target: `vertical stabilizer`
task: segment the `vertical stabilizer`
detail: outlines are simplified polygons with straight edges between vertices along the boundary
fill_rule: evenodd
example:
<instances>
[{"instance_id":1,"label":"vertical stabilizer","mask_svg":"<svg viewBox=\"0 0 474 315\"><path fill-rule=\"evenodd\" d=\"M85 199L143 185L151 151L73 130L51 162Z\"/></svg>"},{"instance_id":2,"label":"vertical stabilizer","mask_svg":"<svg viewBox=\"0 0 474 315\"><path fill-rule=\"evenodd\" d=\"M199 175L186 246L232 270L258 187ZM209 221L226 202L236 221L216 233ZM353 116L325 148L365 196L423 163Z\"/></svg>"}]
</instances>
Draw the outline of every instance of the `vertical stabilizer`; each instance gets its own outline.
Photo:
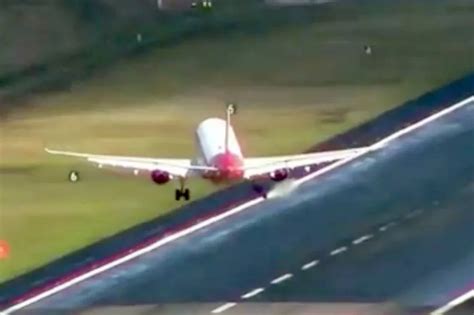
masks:
<instances>
[{"instance_id":1,"label":"vertical stabilizer","mask_svg":"<svg viewBox=\"0 0 474 315\"><path fill-rule=\"evenodd\" d=\"M231 117L234 113L235 115L236 109L235 104L231 104L233 103L227 105L226 114L226 118L225 137L225 153L228 153L229 151L229 131L231 124Z\"/></svg>"}]
</instances>

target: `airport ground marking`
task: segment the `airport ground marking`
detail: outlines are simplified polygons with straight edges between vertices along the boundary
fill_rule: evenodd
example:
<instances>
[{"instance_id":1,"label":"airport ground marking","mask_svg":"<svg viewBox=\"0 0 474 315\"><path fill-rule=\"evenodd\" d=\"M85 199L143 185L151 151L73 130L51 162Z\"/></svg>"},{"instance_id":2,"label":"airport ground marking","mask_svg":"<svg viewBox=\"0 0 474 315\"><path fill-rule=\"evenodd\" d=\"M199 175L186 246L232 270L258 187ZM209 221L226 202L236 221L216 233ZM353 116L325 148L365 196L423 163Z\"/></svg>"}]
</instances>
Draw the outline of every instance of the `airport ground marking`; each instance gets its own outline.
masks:
<instances>
[{"instance_id":1,"label":"airport ground marking","mask_svg":"<svg viewBox=\"0 0 474 315\"><path fill-rule=\"evenodd\" d=\"M399 222L395 220L395 221L390 222L387 224L387 228L392 228L398 225Z\"/></svg>"},{"instance_id":2,"label":"airport ground marking","mask_svg":"<svg viewBox=\"0 0 474 315\"><path fill-rule=\"evenodd\" d=\"M270 283L274 285L281 283L290 279L294 276L292 275L294 274L288 273L285 274L272 280Z\"/></svg>"},{"instance_id":3,"label":"airport ground marking","mask_svg":"<svg viewBox=\"0 0 474 315\"><path fill-rule=\"evenodd\" d=\"M412 219L422 214L424 210L422 209L418 209L410 212L406 215L405 214L405 219L408 219L406 220Z\"/></svg>"},{"instance_id":4,"label":"airport ground marking","mask_svg":"<svg viewBox=\"0 0 474 315\"><path fill-rule=\"evenodd\" d=\"M19 302L3 310L0 314L7 315L17 311L68 288L99 274L154 250L162 246L224 219L260 203L266 200L262 197L257 197L246 202L236 207L175 233L160 239L154 243L96 268L88 271L72 279L66 281ZM373 144L367 149L351 157L340 160L317 171L301 178L296 181L297 185L302 184L332 170L348 163L372 151L377 150L385 146L390 142L437 119L462 107L474 101L474 94L464 100L457 103L396 132L381 140Z\"/></svg>"},{"instance_id":5,"label":"airport ground marking","mask_svg":"<svg viewBox=\"0 0 474 315\"><path fill-rule=\"evenodd\" d=\"M399 220L395 220L388 223L378 228L380 229L377 229L381 232L384 232L398 225L400 220L401 220L400 218ZM406 218L406 215L405 216Z\"/></svg>"},{"instance_id":6,"label":"airport ground marking","mask_svg":"<svg viewBox=\"0 0 474 315\"><path fill-rule=\"evenodd\" d=\"M363 243L371 239L376 235L373 234L366 234L350 242L354 245L358 245ZM271 281L271 284L278 284L283 282L293 277L293 274L287 273ZM247 299L261 293L266 289L262 288L259 288L251 291L241 296L242 299ZM303 265L301 268L302 271L306 271L314 267L319 264L319 260L315 259ZM348 246L342 246L330 252L330 256L335 256L348 250ZM383 226L385 231L390 227L394 227L398 225L400 220L395 220L388 223ZM418 215L424 211L417 211ZM404 214L404 218L408 217ZM414 213L412 211L408 213Z\"/></svg>"},{"instance_id":7,"label":"airport ground marking","mask_svg":"<svg viewBox=\"0 0 474 315\"><path fill-rule=\"evenodd\" d=\"M405 219L408 220L415 218L417 216L417 212L413 211L405 215Z\"/></svg>"},{"instance_id":8,"label":"airport ground marking","mask_svg":"<svg viewBox=\"0 0 474 315\"><path fill-rule=\"evenodd\" d=\"M248 299L257 295L261 293L265 290L264 288L260 287L248 292L240 297L242 298L240 299Z\"/></svg>"},{"instance_id":9,"label":"airport ground marking","mask_svg":"<svg viewBox=\"0 0 474 315\"><path fill-rule=\"evenodd\" d=\"M372 238L373 238L374 235L372 234L368 234L364 235L352 241L353 246L354 245L358 245Z\"/></svg>"},{"instance_id":10,"label":"airport ground marking","mask_svg":"<svg viewBox=\"0 0 474 315\"><path fill-rule=\"evenodd\" d=\"M260 203L265 200L262 196L257 198L250 200L228 211L198 223L186 229L177 232L159 240L156 242L148 246L131 253L116 260L89 271L75 278L69 280L39 294L16 304L6 309L2 315L12 313L57 293L81 282L133 259L138 257L182 237L192 233L203 228L246 209Z\"/></svg>"},{"instance_id":11,"label":"airport ground marking","mask_svg":"<svg viewBox=\"0 0 474 315\"><path fill-rule=\"evenodd\" d=\"M331 251L330 254L330 256L335 256L344 252L348 250L348 247L347 246L344 246L340 247Z\"/></svg>"},{"instance_id":12,"label":"airport ground marking","mask_svg":"<svg viewBox=\"0 0 474 315\"><path fill-rule=\"evenodd\" d=\"M464 100L457 103L436 113L421 120L420 121L400 130L377 142L369 146L369 148L358 153L351 157L337 161L313 173L299 179L295 183L296 185L300 185L314 178L350 162L368 153L379 149L385 146L390 142L402 136L427 124L466 105L474 101L474 94Z\"/></svg>"},{"instance_id":13,"label":"airport ground marking","mask_svg":"<svg viewBox=\"0 0 474 315\"><path fill-rule=\"evenodd\" d=\"M462 101L459 102L447 108L425 118L416 123L398 131L371 146L375 149L383 147L388 143L412 131L441 117L462 107L474 101L474 95L471 96Z\"/></svg>"},{"instance_id":14,"label":"airport ground marking","mask_svg":"<svg viewBox=\"0 0 474 315\"><path fill-rule=\"evenodd\" d=\"M222 313L223 312L237 305L238 304L234 302L230 302L225 304L224 304L215 309L211 311L211 313L216 314Z\"/></svg>"},{"instance_id":15,"label":"airport ground marking","mask_svg":"<svg viewBox=\"0 0 474 315\"><path fill-rule=\"evenodd\" d=\"M366 234L350 242L354 245L358 245L363 243L371 239L376 236L373 234ZM314 267L319 264L319 260L315 259L303 265L301 268L302 271L306 271ZM289 279L294 276L290 273L289 273L274 279L271 282L271 284L277 284ZM383 232L392 227L399 226L401 219L393 220L382 226ZM330 252L330 256L335 256L339 254L348 250L348 246L342 246ZM260 288L251 291L245 294L241 298L243 299L247 296L253 296L259 294L265 290L264 288ZM407 218L409 214L415 214L417 216L423 213L423 209L419 209L414 211L410 211L409 213L404 215L403 218ZM473 296L470 296L461 300L464 301ZM450 307L452 308L463 302L459 302L459 303ZM430 315L439 315L444 313L439 313L435 314L433 313Z\"/></svg>"},{"instance_id":16,"label":"airport ground marking","mask_svg":"<svg viewBox=\"0 0 474 315\"><path fill-rule=\"evenodd\" d=\"M310 262L305 264L301 267L301 270L305 271L310 269L316 266L319 262L319 260L314 260Z\"/></svg>"},{"instance_id":17,"label":"airport ground marking","mask_svg":"<svg viewBox=\"0 0 474 315\"><path fill-rule=\"evenodd\" d=\"M474 289L471 290L457 297L449 302L448 303L432 312L431 315L441 315L447 312L457 306L472 298L474 298Z\"/></svg>"}]
</instances>

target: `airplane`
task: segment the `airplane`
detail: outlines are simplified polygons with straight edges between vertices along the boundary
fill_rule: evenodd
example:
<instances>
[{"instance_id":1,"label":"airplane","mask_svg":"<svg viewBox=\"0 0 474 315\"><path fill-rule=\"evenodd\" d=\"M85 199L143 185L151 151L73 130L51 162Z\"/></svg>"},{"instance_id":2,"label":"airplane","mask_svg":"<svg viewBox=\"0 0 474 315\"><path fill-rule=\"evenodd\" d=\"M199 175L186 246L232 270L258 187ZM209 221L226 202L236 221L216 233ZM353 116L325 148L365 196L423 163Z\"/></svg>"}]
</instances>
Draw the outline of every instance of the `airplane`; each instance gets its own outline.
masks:
<instances>
[{"instance_id":1,"label":"airplane","mask_svg":"<svg viewBox=\"0 0 474 315\"><path fill-rule=\"evenodd\" d=\"M195 132L195 140L198 152L195 159L178 159L118 156L62 151L45 148L46 153L82 158L98 165L99 169L105 166L109 167L130 170L135 176L143 172L156 184L163 185L176 178L179 180L179 187L175 191L175 200L190 200L190 191L185 184L187 178L198 177L209 180L216 184L247 180L252 182L253 189L265 198L268 196L261 185L256 184L255 179L268 178L278 183L290 177L292 169L303 167L308 171L314 165L335 161L351 157L362 152L369 150L368 146L364 147L341 150L280 156L244 158L237 138L231 123L231 116L237 112L235 104L228 104L226 112L226 120L219 118L207 118L199 124Z\"/></svg>"}]
</instances>

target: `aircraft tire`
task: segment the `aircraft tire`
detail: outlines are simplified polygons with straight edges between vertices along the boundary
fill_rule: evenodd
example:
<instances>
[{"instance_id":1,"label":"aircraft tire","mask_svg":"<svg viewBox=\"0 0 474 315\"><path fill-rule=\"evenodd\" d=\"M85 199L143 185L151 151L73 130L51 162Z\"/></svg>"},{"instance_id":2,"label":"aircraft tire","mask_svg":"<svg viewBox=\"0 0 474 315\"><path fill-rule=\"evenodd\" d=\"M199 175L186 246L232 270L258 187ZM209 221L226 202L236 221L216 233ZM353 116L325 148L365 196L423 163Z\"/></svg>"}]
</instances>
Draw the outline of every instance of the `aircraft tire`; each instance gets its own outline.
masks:
<instances>
[{"instance_id":1,"label":"aircraft tire","mask_svg":"<svg viewBox=\"0 0 474 315\"><path fill-rule=\"evenodd\" d=\"M190 198L190 191L187 187L186 189L176 189L175 192L175 200L178 201L182 199L180 198L184 198L187 202Z\"/></svg>"}]
</instances>

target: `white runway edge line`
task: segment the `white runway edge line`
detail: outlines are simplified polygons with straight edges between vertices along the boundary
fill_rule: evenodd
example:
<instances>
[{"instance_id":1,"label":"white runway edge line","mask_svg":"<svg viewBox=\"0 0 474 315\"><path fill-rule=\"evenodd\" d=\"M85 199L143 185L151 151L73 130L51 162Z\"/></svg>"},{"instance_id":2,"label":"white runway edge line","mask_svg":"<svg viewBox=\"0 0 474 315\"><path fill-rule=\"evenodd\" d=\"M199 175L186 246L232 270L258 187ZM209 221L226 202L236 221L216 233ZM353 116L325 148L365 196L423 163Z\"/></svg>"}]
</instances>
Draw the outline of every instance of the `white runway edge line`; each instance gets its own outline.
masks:
<instances>
[{"instance_id":1,"label":"white runway edge line","mask_svg":"<svg viewBox=\"0 0 474 315\"><path fill-rule=\"evenodd\" d=\"M444 314L453 308L463 303L471 298L474 298L474 289L473 289L456 298L445 305L436 310L431 313L431 315L440 315Z\"/></svg>"},{"instance_id":2,"label":"white runway edge line","mask_svg":"<svg viewBox=\"0 0 474 315\"><path fill-rule=\"evenodd\" d=\"M460 102L455 104L428 117L416 123L398 131L383 139L371 145L367 151L363 151L349 158L341 160L329 165L322 169L300 179L294 182L298 185L308 181L318 176L358 158L366 154L371 151L379 149L385 146L390 142L404 135L429 123L460 108L474 101L474 95L473 95Z\"/></svg>"},{"instance_id":3,"label":"white runway edge line","mask_svg":"<svg viewBox=\"0 0 474 315\"><path fill-rule=\"evenodd\" d=\"M147 253L173 241L188 235L194 232L224 219L247 209L264 201L264 197L258 197L214 217L205 220L185 229L163 238L152 244L119 258L116 260L89 271L54 287L18 303L4 310L0 314L6 315L22 309L81 282L122 264ZM474 100L474 95L460 102L426 118L383 139L375 144L371 145L369 149L351 157L336 162L296 181L299 185L323 174L348 163L373 150L379 149L391 141L418 128L435 120L468 104Z\"/></svg>"},{"instance_id":4,"label":"white runway edge line","mask_svg":"<svg viewBox=\"0 0 474 315\"><path fill-rule=\"evenodd\" d=\"M83 281L106 271L147 253L173 241L187 235L242 211L265 200L262 196L261 197L251 200L228 211L199 223L195 225L159 240L152 244L104 265L80 275L57 286L19 303L3 311L2 315L6 315L21 309L68 288Z\"/></svg>"},{"instance_id":5,"label":"white runway edge line","mask_svg":"<svg viewBox=\"0 0 474 315\"><path fill-rule=\"evenodd\" d=\"M211 313L216 314L221 313L237 305L237 303L227 303L211 311Z\"/></svg>"}]
</instances>

